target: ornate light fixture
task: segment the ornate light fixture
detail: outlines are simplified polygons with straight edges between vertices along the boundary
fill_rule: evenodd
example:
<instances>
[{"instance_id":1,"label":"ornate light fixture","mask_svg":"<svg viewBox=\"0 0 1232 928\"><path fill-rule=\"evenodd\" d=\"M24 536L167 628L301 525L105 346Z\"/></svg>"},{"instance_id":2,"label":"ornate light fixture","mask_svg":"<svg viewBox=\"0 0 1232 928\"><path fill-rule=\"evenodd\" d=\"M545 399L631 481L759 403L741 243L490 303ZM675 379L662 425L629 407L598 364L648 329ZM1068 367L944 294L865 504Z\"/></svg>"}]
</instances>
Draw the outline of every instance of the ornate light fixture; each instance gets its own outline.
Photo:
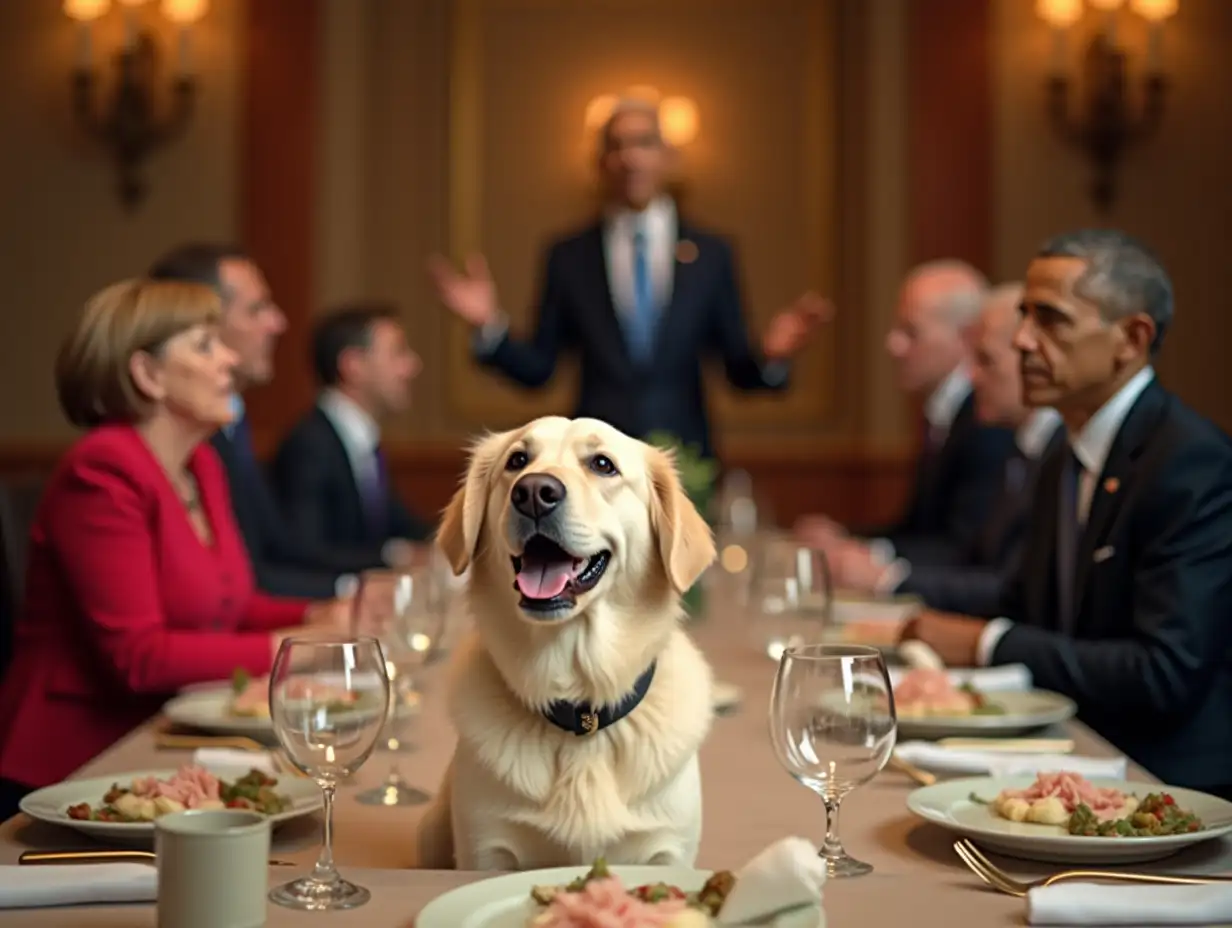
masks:
<instances>
[{"instance_id":1,"label":"ornate light fixture","mask_svg":"<svg viewBox=\"0 0 1232 928\"><path fill-rule=\"evenodd\" d=\"M1139 113L1134 115L1127 77L1128 54L1117 42L1117 22L1124 0L1089 0L1089 4L1103 17L1102 27L1087 46L1079 70L1079 88L1068 72L1068 38L1071 29L1083 15L1083 0L1037 0L1037 13L1052 27L1054 38L1053 57L1048 87L1050 117L1061 134L1088 157L1093 171L1091 195L1097 208L1107 212L1115 197L1115 172L1129 147L1155 133L1162 119L1167 84L1162 67L1162 36L1164 22L1178 11L1179 0L1129 0L1128 7L1149 23L1149 43L1144 67L1142 104ZM1071 96L1078 96L1079 112L1071 114Z\"/></svg>"},{"instance_id":2,"label":"ornate light fixture","mask_svg":"<svg viewBox=\"0 0 1232 928\"><path fill-rule=\"evenodd\" d=\"M118 175L118 195L126 210L138 206L146 191L141 169L148 156L184 130L191 116L197 87L192 76L191 47L191 27L207 12L208 0L162 0L161 10L166 19L178 27L178 57L170 107L165 115L159 116L157 100L160 74L160 54L153 36L140 26L138 9L146 0L118 0L123 17L124 39L121 48L112 56L116 73L110 97L100 107L95 104L98 88L102 82L94 60L94 24L111 9L111 0L63 0L64 13L78 24L78 54L72 80L74 114L80 126L109 151Z\"/></svg>"},{"instance_id":3,"label":"ornate light fixture","mask_svg":"<svg viewBox=\"0 0 1232 928\"><path fill-rule=\"evenodd\" d=\"M697 107L693 100L684 96L670 96L663 99L656 88L647 86L635 86L618 95L607 94L596 97L589 102L584 115L584 129L588 134L596 131L606 123L613 109L621 99L639 99L658 106L660 127L664 140L673 147L679 148L690 143L696 138L699 127L699 116Z\"/></svg>"}]
</instances>

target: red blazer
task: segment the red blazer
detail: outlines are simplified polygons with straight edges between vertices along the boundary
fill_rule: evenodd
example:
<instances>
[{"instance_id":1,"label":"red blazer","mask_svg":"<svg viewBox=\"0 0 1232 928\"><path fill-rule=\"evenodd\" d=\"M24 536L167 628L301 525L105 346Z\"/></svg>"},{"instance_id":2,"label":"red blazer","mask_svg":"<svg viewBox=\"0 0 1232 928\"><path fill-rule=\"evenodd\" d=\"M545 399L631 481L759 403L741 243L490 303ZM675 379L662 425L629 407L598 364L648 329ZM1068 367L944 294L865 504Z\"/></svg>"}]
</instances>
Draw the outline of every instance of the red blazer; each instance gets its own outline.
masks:
<instances>
[{"instance_id":1,"label":"red blazer","mask_svg":"<svg viewBox=\"0 0 1232 928\"><path fill-rule=\"evenodd\" d=\"M60 781L158 711L163 701L186 684L225 679L239 666L256 675L269 673L272 659L269 631L301 624L306 606L304 601L275 599L255 592L251 565L233 516L225 473L213 449L203 441L189 461L214 538L213 546L204 545L193 529L183 503L151 451L133 427L114 425L97 428L69 449L48 484L32 525L23 608L14 632L13 660L0 692L0 777L36 788Z\"/></svg>"}]
</instances>

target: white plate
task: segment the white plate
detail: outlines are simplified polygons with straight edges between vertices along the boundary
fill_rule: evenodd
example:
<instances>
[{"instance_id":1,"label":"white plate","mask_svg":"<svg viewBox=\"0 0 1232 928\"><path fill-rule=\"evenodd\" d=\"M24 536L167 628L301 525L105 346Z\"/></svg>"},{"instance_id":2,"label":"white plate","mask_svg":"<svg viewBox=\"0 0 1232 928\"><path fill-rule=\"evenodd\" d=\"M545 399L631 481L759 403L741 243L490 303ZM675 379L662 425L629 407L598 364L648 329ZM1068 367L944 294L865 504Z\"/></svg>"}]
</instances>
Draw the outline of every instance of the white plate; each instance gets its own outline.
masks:
<instances>
[{"instance_id":1,"label":"white plate","mask_svg":"<svg viewBox=\"0 0 1232 928\"><path fill-rule=\"evenodd\" d=\"M921 602L918 598L910 596L899 596L887 598L862 597L851 593L840 592L835 595L833 605L833 618L836 625L860 624L883 624L895 628L920 609Z\"/></svg>"},{"instance_id":2,"label":"white plate","mask_svg":"<svg viewBox=\"0 0 1232 928\"><path fill-rule=\"evenodd\" d=\"M71 828L89 836L125 844L145 844L153 841L154 827L153 822L123 823L87 821L72 819L66 813L68 807L85 802L97 806L114 784L127 784L135 779L154 776L164 780L177 772L171 768L120 773L104 777L67 781L35 791L21 799L20 810L34 819ZM274 827L284 822L314 813L324 805L321 790L313 780L291 776L279 776L275 790L291 799L292 808L269 818ZM251 768L220 767L209 770L223 780L235 780L247 774Z\"/></svg>"},{"instance_id":3,"label":"white plate","mask_svg":"<svg viewBox=\"0 0 1232 928\"><path fill-rule=\"evenodd\" d=\"M528 928L532 916L543 910L529 897L533 887L565 885L588 872L589 867L566 867L510 874L459 887L432 900L414 920L415 928ZM628 887L662 882L689 891L700 889L712 872L683 867L613 866L609 870ZM820 916L816 908L793 911L764 924L769 928L824 928L824 916Z\"/></svg>"},{"instance_id":4,"label":"white plate","mask_svg":"<svg viewBox=\"0 0 1232 928\"><path fill-rule=\"evenodd\" d=\"M1112 864L1144 862L1164 858L1194 844L1232 833L1232 803L1197 791L1161 785L1092 778L1094 786L1110 787L1143 797L1152 792L1169 792L1181 808L1190 810L1212 827L1192 834L1155 837L1114 838L1071 836L1062 827L1012 822L1001 817L988 806L971 800L972 794L991 801L1005 788L1028 788L1036 779L1035 776L985 777L951 780L915 790L907 798L907 806L915 815L971 839L985 848L1023 859L1066 864Z\"/></svg>"},{"instance_id":5,"label":"white plate","mask_svg":"<svg viewBox=\"0 0 1232 928\"><path fill-rule=\"evenodd\" d=\"M1000 706L1007 710L1001 714L957 716L909 717L899 716L898 729L900 738L929 740L945 737L980 736L1018 736L1036 729L1067 721L1075 715L1076 707L1073 701L1063 695L1043 690L1030 690L1022 692L1003 691L986 693L987 701Z\"/></svg>"},{"instance_id":6,"label":"white plate","mask_svg":"<svg viewBox=\"0 0 1232 928\"><path fill-rule=\"evenodd\" d=\"M266 742L272 742L275 736L271 719L267 716L240 716L229 712L234 693L233 689L228 685L182 692L164 705L162 714L175 724L221 735L247 737Z\"/></svg>"}]
</instances>

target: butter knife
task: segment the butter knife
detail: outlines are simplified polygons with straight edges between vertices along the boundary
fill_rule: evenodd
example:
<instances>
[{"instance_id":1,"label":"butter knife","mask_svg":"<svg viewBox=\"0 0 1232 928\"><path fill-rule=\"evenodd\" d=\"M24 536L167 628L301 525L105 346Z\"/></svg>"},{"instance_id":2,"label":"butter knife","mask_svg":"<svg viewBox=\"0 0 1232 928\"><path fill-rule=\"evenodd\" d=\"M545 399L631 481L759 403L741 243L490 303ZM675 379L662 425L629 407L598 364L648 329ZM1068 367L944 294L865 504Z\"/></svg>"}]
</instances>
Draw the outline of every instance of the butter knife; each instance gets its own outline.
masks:
<instances>
[{"instance_id":1,"label":"butter knife","mask_svg":"<svg viewBox=\"0 0 1232 928\"><path fill-rule=\"evenodd\" d=\"M152 863L156 861L155 852L136 849L116 849L118 850L60 851L25 851L19 856L18 865L41 865L99 863L134 862ZM294 862L271 859L268 865L278 867L295 866Z\"/></svg>"},{"instance_id":2,"label":"butter knife","mask_svg":"<svg viewBox=\"0 0 1232 928\"><path fill-rule=\"evenodd\" d=\"M948 749L990 751L1009 753L1044 753L1069 754L1076 748L1072 739L1024 738L1019 739L1007 738L948 737L938 740L939 745Z\"/></svg>"}]
</instances>

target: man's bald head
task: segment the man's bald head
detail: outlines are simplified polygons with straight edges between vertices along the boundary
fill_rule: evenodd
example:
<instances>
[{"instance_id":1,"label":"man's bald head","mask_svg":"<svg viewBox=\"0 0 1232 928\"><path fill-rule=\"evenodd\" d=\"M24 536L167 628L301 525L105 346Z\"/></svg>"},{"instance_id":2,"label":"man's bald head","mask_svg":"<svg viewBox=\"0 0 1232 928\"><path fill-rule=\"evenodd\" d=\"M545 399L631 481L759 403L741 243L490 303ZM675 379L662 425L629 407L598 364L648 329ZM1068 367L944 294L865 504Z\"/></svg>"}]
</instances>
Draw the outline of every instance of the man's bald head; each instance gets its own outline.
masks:
<instances>
[{"instance_id":1,"label":"man's bald head","mask_svg":"<svg viewBox=\"0 0 1232 928\"><path fill-rule=\"evenodd\" d=\"M987 281L981 273L969 264L953 259L943 259L919 265L908 273L901 290L895 323L886 340L887 350L897 364L900 386L910 394L926 394L934 390L966 357L965 333L978 318L987 288Z\"/></svg>"},{"instance_id":2,"label":"man's bald head","mask_svg":"<svg viewBox=\"0 0 1232 928\"><path fill-rule=\"evenodd\" d=\"M1026 420L1031 411L1023 404L1019 353L1012 343L1019 324L1023 285L1017 282L1000 285L987 293L979 317L969 334L972 363L972 384L976 399L977 416L984 424L1017 427Z\"/></svg>"}]
</instances>

